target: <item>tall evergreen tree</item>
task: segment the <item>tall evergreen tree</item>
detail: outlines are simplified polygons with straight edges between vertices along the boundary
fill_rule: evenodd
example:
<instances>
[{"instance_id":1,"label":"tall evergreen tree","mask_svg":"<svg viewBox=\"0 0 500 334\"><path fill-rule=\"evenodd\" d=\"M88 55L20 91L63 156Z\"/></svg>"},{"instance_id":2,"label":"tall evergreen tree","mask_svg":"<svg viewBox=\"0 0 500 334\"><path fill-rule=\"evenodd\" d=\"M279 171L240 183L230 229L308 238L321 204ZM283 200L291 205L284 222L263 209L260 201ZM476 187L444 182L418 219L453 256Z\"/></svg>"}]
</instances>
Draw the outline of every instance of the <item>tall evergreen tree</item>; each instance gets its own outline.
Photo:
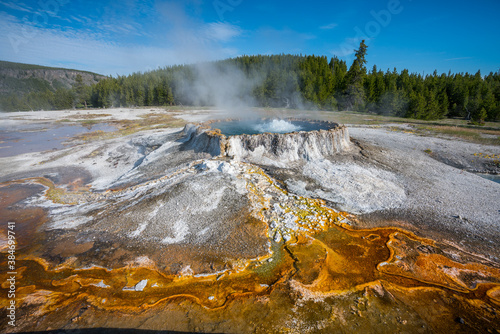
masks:
<instances>
[{"instance_id":1,"label":"tall evergreen tree","mask_svg":"<svg viewBox=\"0 0 500 334\"><path fill-rule=\"evenodd\" d=\"M76 98L76 105L80 104L84 106L86 110L88 106L87 101L91 100L90 99L91 91L90 87L84 84L83 82L83 78L81 74L77 74L75 78L75 83L73 87L74 87Z\"/></svg>"},{"instance_id":2,"label":"tall evergreen tree","mask_svg":"<svg viewBox=\"0 0 500 334\"><path fill-rule=\"evenodd\" d=\"M365 66L366 62L367 46L364 40L362 40L358 50L355 50L355 58L349 70L346 75L345 108L353 110L363 110L366 102L366 98L363 83L364 78L366 75L366 68Z\"/></svg>"}]
</instances>

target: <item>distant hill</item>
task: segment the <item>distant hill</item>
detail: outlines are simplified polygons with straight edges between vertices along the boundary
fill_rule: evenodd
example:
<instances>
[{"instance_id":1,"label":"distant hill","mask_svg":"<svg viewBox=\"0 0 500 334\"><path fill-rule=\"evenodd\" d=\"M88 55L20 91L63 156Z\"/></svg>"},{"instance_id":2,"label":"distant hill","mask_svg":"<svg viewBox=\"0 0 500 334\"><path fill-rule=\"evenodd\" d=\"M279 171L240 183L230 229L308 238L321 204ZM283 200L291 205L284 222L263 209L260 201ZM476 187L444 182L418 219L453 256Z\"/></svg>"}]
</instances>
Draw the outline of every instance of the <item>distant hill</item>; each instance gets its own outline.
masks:
<instances>
[{"instance_id":1,"label":"distant hill","mask_svg":"<svg viewBox=\"0 0 500 334\"><path fill-rule=\"evenodd\" d=\"M106 78L106 76L90 72L71 69L49 67L4 61L0 61L0 94L4 95L9 94L23 95L32 92L39 92L48 90L53 92L62 88L69 89L73 87L76 81L77 75L81 75L83 84L89 86L97 83L101 80Z\"/></svg>"}]
</instances>

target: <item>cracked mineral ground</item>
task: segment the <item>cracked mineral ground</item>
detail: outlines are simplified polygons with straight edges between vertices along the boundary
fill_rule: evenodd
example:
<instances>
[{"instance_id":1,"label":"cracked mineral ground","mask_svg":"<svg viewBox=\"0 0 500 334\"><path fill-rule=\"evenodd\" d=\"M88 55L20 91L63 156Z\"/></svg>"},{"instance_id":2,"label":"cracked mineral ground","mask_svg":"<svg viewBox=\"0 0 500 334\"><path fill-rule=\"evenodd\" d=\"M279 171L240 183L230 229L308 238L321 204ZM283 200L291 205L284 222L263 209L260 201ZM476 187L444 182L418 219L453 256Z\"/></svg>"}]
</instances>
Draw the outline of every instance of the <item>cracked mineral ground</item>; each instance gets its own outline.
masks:
<instances>
[{"instance_id":1,"label":"cracked mineral ground","mask_svg":"<svg viewBox=\"0 0 500 334\"><path fill-rule=\"evenodd\" d=\"M415 134L403 126L346 126L336 124L335 113L299 112L289 120L277 120L271 111L265 111L255 133L231 133L231 137L216 129L218 122L228 125L225 114L216 110L172 110L128 109L92 110L92 119L99 127L69 136L62 147L44 152L29 152L0 158L0 236L1 258L0 327L4 333L56 330L91 329L232 333L500 333L500 185L474 173L498 174L499 168L490 161L500 153L498 147ZM52 128L64 120L66 127L77 124L78 111L30 112L0 115L12 138L22 138L23 129ZM15 328L8 324L9 289L8 258L10 225L15 233ZM12 151L23 142L4 139L2 146ZM302 130L310 122L312 131Z\"/></svg>"}]
</instances>

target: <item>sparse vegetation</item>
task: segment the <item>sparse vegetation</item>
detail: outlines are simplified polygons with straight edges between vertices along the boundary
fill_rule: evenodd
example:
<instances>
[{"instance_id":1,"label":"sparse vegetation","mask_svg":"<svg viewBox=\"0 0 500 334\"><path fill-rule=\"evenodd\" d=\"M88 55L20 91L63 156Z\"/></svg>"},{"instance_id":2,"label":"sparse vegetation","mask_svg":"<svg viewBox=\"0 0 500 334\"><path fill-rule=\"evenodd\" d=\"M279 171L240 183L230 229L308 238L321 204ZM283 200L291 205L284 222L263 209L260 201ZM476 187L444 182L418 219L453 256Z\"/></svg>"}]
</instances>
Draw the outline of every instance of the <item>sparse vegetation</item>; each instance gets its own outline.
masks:
<instances>
[{"instance_id":1,"label":"sparse vegetation","mask_svg":"<svg viewBox=\"0 0 500 334\"><path fill-rule=\"evenodd\" d=\"M96 124L100 123L100 121L92 119L86 119L81 121L80 120L80 124L83 126L92 126Z\"/></svg>"},{"instance_id":2,"label":"sparse vegetation","mask_svg":"<svg viewBox=\"0 0 500 334\"><path fill-rule=\"evenodd\" d=\"M482 144L495 145L500 145L500 130L484 130L480 128L471 128L454 126L438 125L433 125L427 126L417 125L417 133L428 134L434 136L444 136L448 137L457 138L468 141ZM482 134L484 133L492 134L496 136L496 138L485 138Z\"/></svg>"},{"instance_id":3,"label":"sparse vegetation","mask_svg":"<svg viewBox=\"0 0 500 334\"><path fill-rule=\"evenodd\" d=\"M97 131L81 134L73 138L76 140L91 141L109 139L129 135L141 131L153 129L181 127L185 125L185 121L174 117L171 114L155 113L142 115L140 120L120 120L108 121L106 122L117 127L118 130L113 132ZM93 125L101 122L97 120L86 120L81 122L81 124L86 124Z\"/></svg>"},{"instance_id":4,"label":"sparse vegetation","mask_svg":"<svg viewBox=\"0 0 500 334\"><path fill-rule=\"evenodd\" d=\"M112 116L111 114L92 114L88 113L90 114L81 114L71 115L67 116L67 118L78 119L91 119L107 117Z\"/></svg>"},{"instance_id":5,"label":"sparse vegetation","mask_svg":"<svg viewBox=\"0 0 500 334\"><path fill-rule=\"evenodd\" d=\"M476 126L472 125L466 120L454 118L454 119L449 118L440 120L429 121L395 117L364 113L354 112L335 112L331 113L322 113L321 116L339 123L351 125L369 125L374 126L388 124L399 124L408 126L408 129L397 126L389 128L393 130L425 136L439 136L447 138L455 138L471 142L490 145L500 145L500 123L496 122L487 122L482 126Z\"/></svg>"}]
</instances>

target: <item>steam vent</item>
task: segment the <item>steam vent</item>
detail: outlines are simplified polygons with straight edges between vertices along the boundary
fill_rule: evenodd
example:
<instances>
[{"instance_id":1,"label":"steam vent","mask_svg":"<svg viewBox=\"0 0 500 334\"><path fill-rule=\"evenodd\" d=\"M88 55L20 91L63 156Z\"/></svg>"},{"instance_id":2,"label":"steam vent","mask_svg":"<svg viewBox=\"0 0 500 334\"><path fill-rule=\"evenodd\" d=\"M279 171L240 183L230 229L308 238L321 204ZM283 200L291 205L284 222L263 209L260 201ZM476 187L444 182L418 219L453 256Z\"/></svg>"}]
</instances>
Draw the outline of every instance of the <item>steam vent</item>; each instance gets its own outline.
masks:
<instances>
[{"instance_id":1,"label":"steam vent","mask_svg":"<svg viewBox=\"0 0 500 334\"><path fill-rule=\"evenodd\" d=\"M307 120L289 118L287 119L233 120L213 121L196 125L188 123L184 130L193 148L208 152L213 155L224 155L237 160L257 163L264 162L276 165L285 165L291 162L302 160L308 161L318 159L348 150L350 146L350 142L347 128L334 122Z\"/></svg>"}]
</instances>

